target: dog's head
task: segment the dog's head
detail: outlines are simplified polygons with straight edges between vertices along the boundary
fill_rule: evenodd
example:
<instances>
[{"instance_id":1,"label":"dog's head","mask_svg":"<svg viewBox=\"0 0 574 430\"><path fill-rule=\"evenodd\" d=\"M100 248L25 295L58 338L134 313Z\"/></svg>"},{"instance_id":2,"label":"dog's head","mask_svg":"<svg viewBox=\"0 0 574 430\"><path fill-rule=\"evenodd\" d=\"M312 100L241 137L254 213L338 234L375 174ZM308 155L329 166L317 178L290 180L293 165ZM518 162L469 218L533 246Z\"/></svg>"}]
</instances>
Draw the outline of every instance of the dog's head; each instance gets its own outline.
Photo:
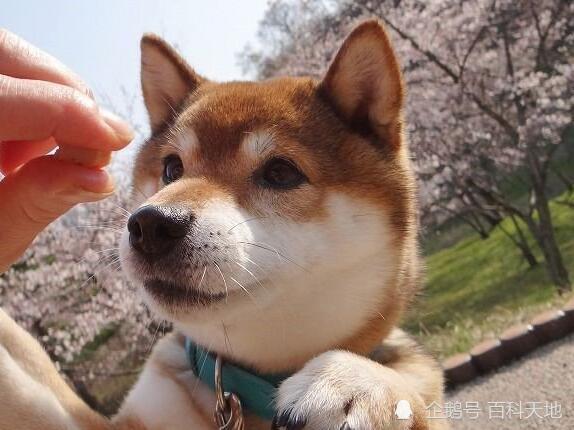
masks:
<instances>
[{"instance_id":1,"label":"dog's head","mask_svg":"<svg viewBox=\"0 0 574 430\"><path fill-rule=\"evenodd\" d=\"M373 318L390 323L410 293L410 285L416 271L415 244L414 186L402 130L403 87L400 70L388 38L381 25L372 20L359 26L347 38L323 79L285 78L256 82L215 83L204 78L193 71L175 51L154 35L142 39L142 86L153 133L138 155L134 176L135 196L142 196L139 207L130 218L120 246L123 266L130 279L141 288L148 304L161 315L183 326L249 320L257 315L262 327L280 307L301 315L331 313L331 318L344 320L345 330L328 335L330 343L341 341Z\"/></svg>"}]
</instances>

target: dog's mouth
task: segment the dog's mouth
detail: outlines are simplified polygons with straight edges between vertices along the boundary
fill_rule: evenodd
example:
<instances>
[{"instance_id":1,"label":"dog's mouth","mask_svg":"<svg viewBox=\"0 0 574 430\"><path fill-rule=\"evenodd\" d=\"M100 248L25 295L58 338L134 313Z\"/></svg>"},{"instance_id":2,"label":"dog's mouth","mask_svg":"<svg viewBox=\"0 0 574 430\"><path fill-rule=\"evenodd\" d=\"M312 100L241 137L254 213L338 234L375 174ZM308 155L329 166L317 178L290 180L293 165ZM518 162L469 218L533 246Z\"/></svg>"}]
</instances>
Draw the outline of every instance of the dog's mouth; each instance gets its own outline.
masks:
<instances>
[{"instance_id":1,"label":"dog's mouth","mask_svg":"<svg viewBox=\"0 0 574 430\"><path fill-rule=\"evenodd\" d=\"M170 305L187 306L206 306L226 299L226 294L222 292L218 293L213 293L201 291L194 287L180 284L174 282L157 279L153 279L144 282L143 286L148 293L156 300L162 303Z\"/></svg>"}]
</instances>

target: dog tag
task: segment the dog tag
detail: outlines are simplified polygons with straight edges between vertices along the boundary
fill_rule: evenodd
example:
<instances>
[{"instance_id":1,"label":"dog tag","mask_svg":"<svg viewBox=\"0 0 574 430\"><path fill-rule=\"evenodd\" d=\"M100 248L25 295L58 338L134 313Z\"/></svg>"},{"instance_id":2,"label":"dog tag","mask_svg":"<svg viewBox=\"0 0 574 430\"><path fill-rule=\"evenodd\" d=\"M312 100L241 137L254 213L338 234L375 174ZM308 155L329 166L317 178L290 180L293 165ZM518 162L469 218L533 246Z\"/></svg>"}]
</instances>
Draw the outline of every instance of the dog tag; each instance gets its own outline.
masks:
<instances>
[{"instance_id":1,"label":"dog tag","mask_svg":"<svg viewBox=\"0 0 574 430\"><path fill-rule=\"evenodd\" d=\"M215 366L215 384L216 404L214 418L216 424L219 430L244 430L244 423L241 403L239 399L234 393L224 392L222 381L222 360L220 356L217 356Z\"/></svg>"},{"instance_id":2,"label":"dog tag","mask_svg":"<svg viewBox=\"0 0 574 430\"><path fill-rule=\"evenodd\" d=\"M216 407L215 418L216 423L218 426L219 430L244 430L244 424L241 404L239 399L235 394L226 392L224 395L226 412L218 407Z\"/></svg>"}]
</instances>

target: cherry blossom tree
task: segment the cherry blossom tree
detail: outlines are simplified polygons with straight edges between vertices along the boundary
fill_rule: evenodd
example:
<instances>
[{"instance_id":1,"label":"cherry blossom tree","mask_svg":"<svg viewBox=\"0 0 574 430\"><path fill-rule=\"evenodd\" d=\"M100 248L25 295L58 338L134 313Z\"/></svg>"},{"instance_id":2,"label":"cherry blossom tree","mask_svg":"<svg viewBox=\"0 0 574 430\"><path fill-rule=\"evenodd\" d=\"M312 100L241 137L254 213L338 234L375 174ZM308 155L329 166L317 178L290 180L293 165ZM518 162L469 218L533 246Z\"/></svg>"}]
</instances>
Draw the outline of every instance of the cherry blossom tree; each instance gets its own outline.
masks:
<instances>
[{"instance_id":1,"label":"cherry blossom tree","mask_svg":"<svg viewBox=\"0 0 574 430\"><path fill-rule=\"evenodd\" d=\"M23 257L8 271L0 275L0 306L39 339L49 354L63 372L76 386L81 387L95 376L110 377L118 370L118 365L128 356L143 356L150 347L156 326L151 328L151 317L141 303L139 298L122 277L117 249L119 234L127 216L125 191L121 191L116 198L95 204L82 205L74 209L70 214L54 223L38 237ZM93 341L113 336L121 337L122 348L107 351L105 359L91 363L86 352L95 346Z\"/></svg>"}]
</instances>

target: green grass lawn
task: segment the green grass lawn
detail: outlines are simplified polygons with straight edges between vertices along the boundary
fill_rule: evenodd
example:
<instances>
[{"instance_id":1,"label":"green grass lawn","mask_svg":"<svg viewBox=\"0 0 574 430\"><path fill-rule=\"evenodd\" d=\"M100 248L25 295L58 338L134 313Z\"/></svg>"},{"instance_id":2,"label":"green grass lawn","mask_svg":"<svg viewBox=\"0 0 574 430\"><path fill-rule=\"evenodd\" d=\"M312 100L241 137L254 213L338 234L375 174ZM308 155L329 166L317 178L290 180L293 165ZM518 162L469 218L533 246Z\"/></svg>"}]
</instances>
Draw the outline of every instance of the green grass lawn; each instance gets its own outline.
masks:
<instances>
[{"instance_id":1,"label":"green grass lawn","mask_svg":"<svg viewBox=\"0 0 574 430\"><path fill-rule=\"evenodd\" d=\"M534 247L540 265L531 270L523 260L519 251L503 233L500 229L496 229L487 240L481 240L476 234L468 236L451 247L436 252L426 257L427 271L427 280L421 296L407 317L404 327L419 338L427 347L440 357L446 357L455 353L467 350L479 341L496 335L513 324L526 321L541 310L556 306L571 298L572 294L559 297L547 277L541 253ZM551 206L557 237L572 280L574 281L574 209L555 202L566 199L566 193L554 199ZM505 229L513 231L511 220L505 220Z\"/></svg>"}]
</instances>

